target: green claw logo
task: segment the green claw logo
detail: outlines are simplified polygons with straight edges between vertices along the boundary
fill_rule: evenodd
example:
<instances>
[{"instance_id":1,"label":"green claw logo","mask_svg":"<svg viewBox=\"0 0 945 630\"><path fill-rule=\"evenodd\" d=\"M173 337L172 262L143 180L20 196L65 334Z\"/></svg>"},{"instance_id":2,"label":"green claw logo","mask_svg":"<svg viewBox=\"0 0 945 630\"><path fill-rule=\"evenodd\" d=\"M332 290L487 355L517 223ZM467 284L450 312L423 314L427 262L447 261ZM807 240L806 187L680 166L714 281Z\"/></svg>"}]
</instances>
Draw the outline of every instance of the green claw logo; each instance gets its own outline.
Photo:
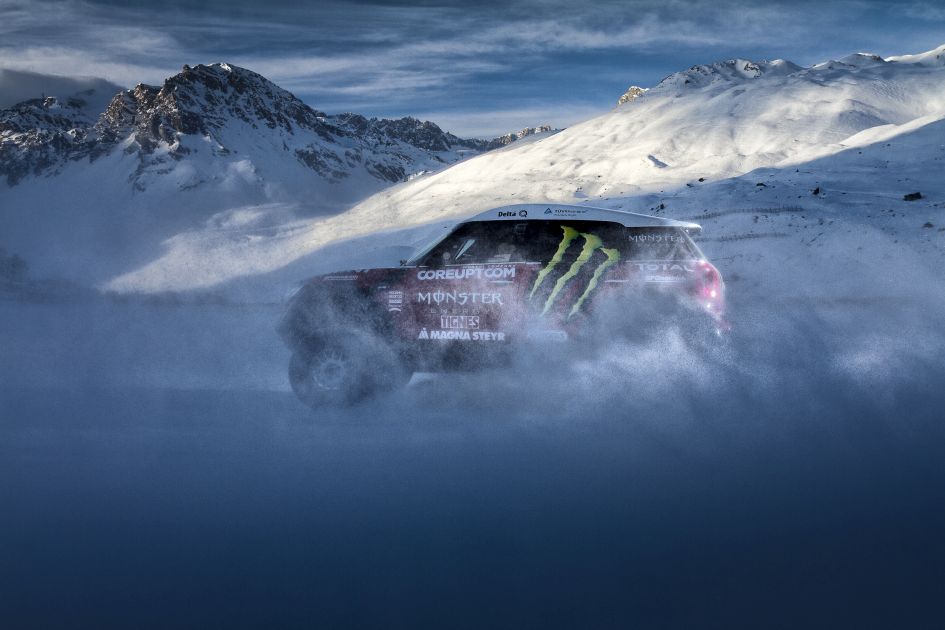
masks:
<instances>
[{"instance_id":1,"label":"green claw logo","mask_svg":"<svg viewBox=\"0 0 945 630\"><path fill-rule=\"evenodd\" d=\"M537 290L541 285L545 279L562 260L565 253L574 239L579 236L579 232L568 226L561 226L564 232L563 238L554 255L547 265L540 271L529 295L529 300L531 300Z\"/></svg>"},{"instance_id":2,"label":"green claw logo","mask_svg":"<svg viewBox=\"0 0 945 630\"><path fill-rule=\"evenodd\" d=\"M564 234L555 254L545 267L541 269L529 294L529 300L533 299L536 292L551 273L561 262L565 254L575 239L579 236L583 239L584 243L581 251L566 273L559 277L545 301L541 315L546 315L552 307L559 294L590 260L598 250L605 256L605 260L597 266L586 288L573 305L568 315L568 320L578 313L586 300L598 286L600 279L607 270L618 262L620 258L618 250L613 248L605 248L602 241L597 235L586 233L580 233L576 230L568 226L561 226Z\"/></svg>"}]
</instances>

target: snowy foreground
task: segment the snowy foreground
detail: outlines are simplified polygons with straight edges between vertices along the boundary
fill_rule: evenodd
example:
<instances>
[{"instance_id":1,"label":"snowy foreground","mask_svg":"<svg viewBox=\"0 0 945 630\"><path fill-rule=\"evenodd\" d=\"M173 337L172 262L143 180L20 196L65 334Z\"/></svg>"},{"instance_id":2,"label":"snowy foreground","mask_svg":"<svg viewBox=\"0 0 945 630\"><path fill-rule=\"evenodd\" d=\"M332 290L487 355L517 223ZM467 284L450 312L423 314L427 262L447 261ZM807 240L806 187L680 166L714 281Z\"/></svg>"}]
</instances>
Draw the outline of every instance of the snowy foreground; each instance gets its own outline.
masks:
<instances>
[{"instance_id":1,"label":"snowy foreground","mask_svg":"<svg viewBox=\"0 0 945 630\"><path fill-rule=\"evenodd\" d=\"M857 57L806 70L779 64L694 69L613 112L558 134L478 157L388 190L335 217L279 224L265 205L236 210L166 240L142 267L112 270L108 296L81 289L0 294L0 615L16 627L187 626L425 627L928 628L941 627L945 528L945 360L945 230L945 126L938 116L943 65L934 55L890 61ZM690 351L670 326L632 343L605 338L594 360L571 361L554 348L501 371L447 376L316 418L292 398L284 377L288 354L274 333L282 296L298 279L333 268L393 262L466 210L537 198L574 201L695 219L705 227L699 244L727 278L733 328L731 349L710 355ZM706 155L656 142L673 119L691 122L677 137L706 137ZM737 113L729 129L701 129L695 103ZM833 113L821 129L805 123Z\"/></svg>"},{"instance_id":2,"label":"snowy foreground","mask_svg":"<svg viewBox=\"0 0 945 630\"><path fill-rule=\"evenodd\" d=\"M40 628L53 625L134 626L559 627L931 627L942 618L945 425L945 342L942 279L917 256L890 256L895 238L877 230L834 239L827 258L812 244L772 265L758 251L765 239L743 239L744 275L730 283L734 331L732 352L708 356L689 352L671 327L635 344L607 343L595 360L571 362L552 351L503 371L440 378L316 419L286 390L284 371L288 357L272 330L279 305L183 304L95 299L54 303L0 302L0 408L0 502L3 506L0 616Z\"/></svg>"},{"instance_id":3,"label":"snowy foreground","mask_svg":"<svg viewBox=\"0 0 945 630\"><path fill-rule=\"evenodd\" d=\"M508 371L439 379L314 420L283 386L285 357L268 325L274 310L192 305L0 304L3 385L0 389L1 616L19 627L131 626L526 627L860 627L932 627L941 614L945 479L940 465L945 452L942 304L918 292L893 299L735 301L737 341L731 355L708 358L687 353L672 330L658 331L647 343L609 346L596 361L570 364L551 354Z\"/></svg>"}]
</instances>

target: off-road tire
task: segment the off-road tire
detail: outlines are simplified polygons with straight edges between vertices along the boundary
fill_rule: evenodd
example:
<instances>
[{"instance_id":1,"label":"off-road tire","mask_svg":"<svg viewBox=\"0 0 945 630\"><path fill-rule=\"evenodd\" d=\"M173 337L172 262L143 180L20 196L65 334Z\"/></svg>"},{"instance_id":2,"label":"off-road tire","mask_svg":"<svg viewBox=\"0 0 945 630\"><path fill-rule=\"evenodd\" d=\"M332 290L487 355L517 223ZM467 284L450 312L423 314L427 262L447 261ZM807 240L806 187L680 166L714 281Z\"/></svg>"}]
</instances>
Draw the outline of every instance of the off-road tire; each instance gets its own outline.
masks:
<instances>
[{"instance_id":1,"label":"off-road tire","mask_svg":"<svg viewBox=\"0 0 945 630\"><path fill-rule=\"evenodd\" d=\"M395 389L405 384L409 376L398 355L388 344L374 337L363 338L349 331L330 334L324 334L297 348L290 359L288 373L291 388L300 401L315 410L336 406L347 406L357 403L374 395Z\"/></svg>"}]
</instances>

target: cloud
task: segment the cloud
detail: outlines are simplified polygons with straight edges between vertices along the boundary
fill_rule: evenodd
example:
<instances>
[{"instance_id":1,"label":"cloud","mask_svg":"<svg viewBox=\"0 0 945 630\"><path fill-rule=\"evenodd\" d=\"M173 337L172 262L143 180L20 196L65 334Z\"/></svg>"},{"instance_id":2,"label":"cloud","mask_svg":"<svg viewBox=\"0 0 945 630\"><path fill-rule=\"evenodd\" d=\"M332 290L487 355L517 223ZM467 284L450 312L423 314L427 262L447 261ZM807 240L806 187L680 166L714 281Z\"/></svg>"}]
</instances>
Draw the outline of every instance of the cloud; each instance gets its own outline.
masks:
<instances>
[{"instance_id":1,"label":"cloud","mask_svg":"<svg viewBox=\"0 0 945 630\"><path fill-rule=\"evenodd\" d=\"M40 95L64 97L83 91L82 97L93 111L99 111L105 108L111 97L123 88L103 80L90 77L74 76L65 77L61 76L20 71L0 68L0 108L6 108L25 100L35 98Z\"/></svg>"},{"instance_id":2,"label":"cloud","mask_svg":"<svg viewBox=\"0 0 945 630\"><path fill-rule=\"evenodd\" d=\"M170 51L180 50L180 45L171 34L131 22L117 23L98 14L86 5L75 3L25 2L21 0L0 0L0 62L6 68L47 74L93 76L100 77L128 87L142 81L158 81L167 75L168 67L159 62Z\"/></svg>"},{"instance_id":3,"label":"cloud","mask_svg":"<svg viewBox=\"0 0 945 630\"><path fill-rule=\"evenodd\" d=\"M926 2L915 2L904 5L901 10L905 16L919 20L924 20L940 22L945 22L945 8L939 4Z\"/></svg>"},{"instance_id":4,"label":"cloud","mask_svg":"<svg viewBox=\"0 0 945 630\"><path fill-rule=\"evenodd\" d=\"M629 82L645 84L687 66L733 56L785 57L806 65L858 49L893 54L919 50L900 50L907 26L910 42L932 48L942 42L935 4L911 3L898 13L884 4L865 0L842 0L833 3L720 1L712 4L671 0L604 1L592 5L554 0L515 2L350 2L330 1L302 4L274 0L261 5L247 0L124 4L83 0L0 0L0 66L45 73L100 76L128 87L139 82L158 83L187 64L228 61L257 71L321 109L380 113L434 111L501 112L530 110L535 95L570 90L581 92L562 95L576 108L609 107ZM568 117L566 109L548 110L552 116Z\"/></svg>"}]
</instances>

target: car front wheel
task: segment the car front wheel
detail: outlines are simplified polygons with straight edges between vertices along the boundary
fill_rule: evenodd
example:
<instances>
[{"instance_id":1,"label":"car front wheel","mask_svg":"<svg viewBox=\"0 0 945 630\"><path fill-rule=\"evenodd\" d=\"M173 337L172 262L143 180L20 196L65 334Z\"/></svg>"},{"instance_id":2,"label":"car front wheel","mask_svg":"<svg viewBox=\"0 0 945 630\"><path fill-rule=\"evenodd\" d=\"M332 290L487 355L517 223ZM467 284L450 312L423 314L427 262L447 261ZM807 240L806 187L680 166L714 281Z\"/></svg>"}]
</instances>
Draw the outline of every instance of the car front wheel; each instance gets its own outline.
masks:
<instances>
[{"instance_id":1,"label":"car front wheel","mask_svg":"<svg viewBox=\"0 0 945 630\"><path fill-rule=\"evenodd\" d=\"M408 376L393 350L379 340L365 341L347 331L332 335L326 335L305 345L294 352L290 360L288 373L292 390L301 401L313 409L335 406L351 405L378 393L391 390L403 384Z\"/></svg>"}]
</instances>

